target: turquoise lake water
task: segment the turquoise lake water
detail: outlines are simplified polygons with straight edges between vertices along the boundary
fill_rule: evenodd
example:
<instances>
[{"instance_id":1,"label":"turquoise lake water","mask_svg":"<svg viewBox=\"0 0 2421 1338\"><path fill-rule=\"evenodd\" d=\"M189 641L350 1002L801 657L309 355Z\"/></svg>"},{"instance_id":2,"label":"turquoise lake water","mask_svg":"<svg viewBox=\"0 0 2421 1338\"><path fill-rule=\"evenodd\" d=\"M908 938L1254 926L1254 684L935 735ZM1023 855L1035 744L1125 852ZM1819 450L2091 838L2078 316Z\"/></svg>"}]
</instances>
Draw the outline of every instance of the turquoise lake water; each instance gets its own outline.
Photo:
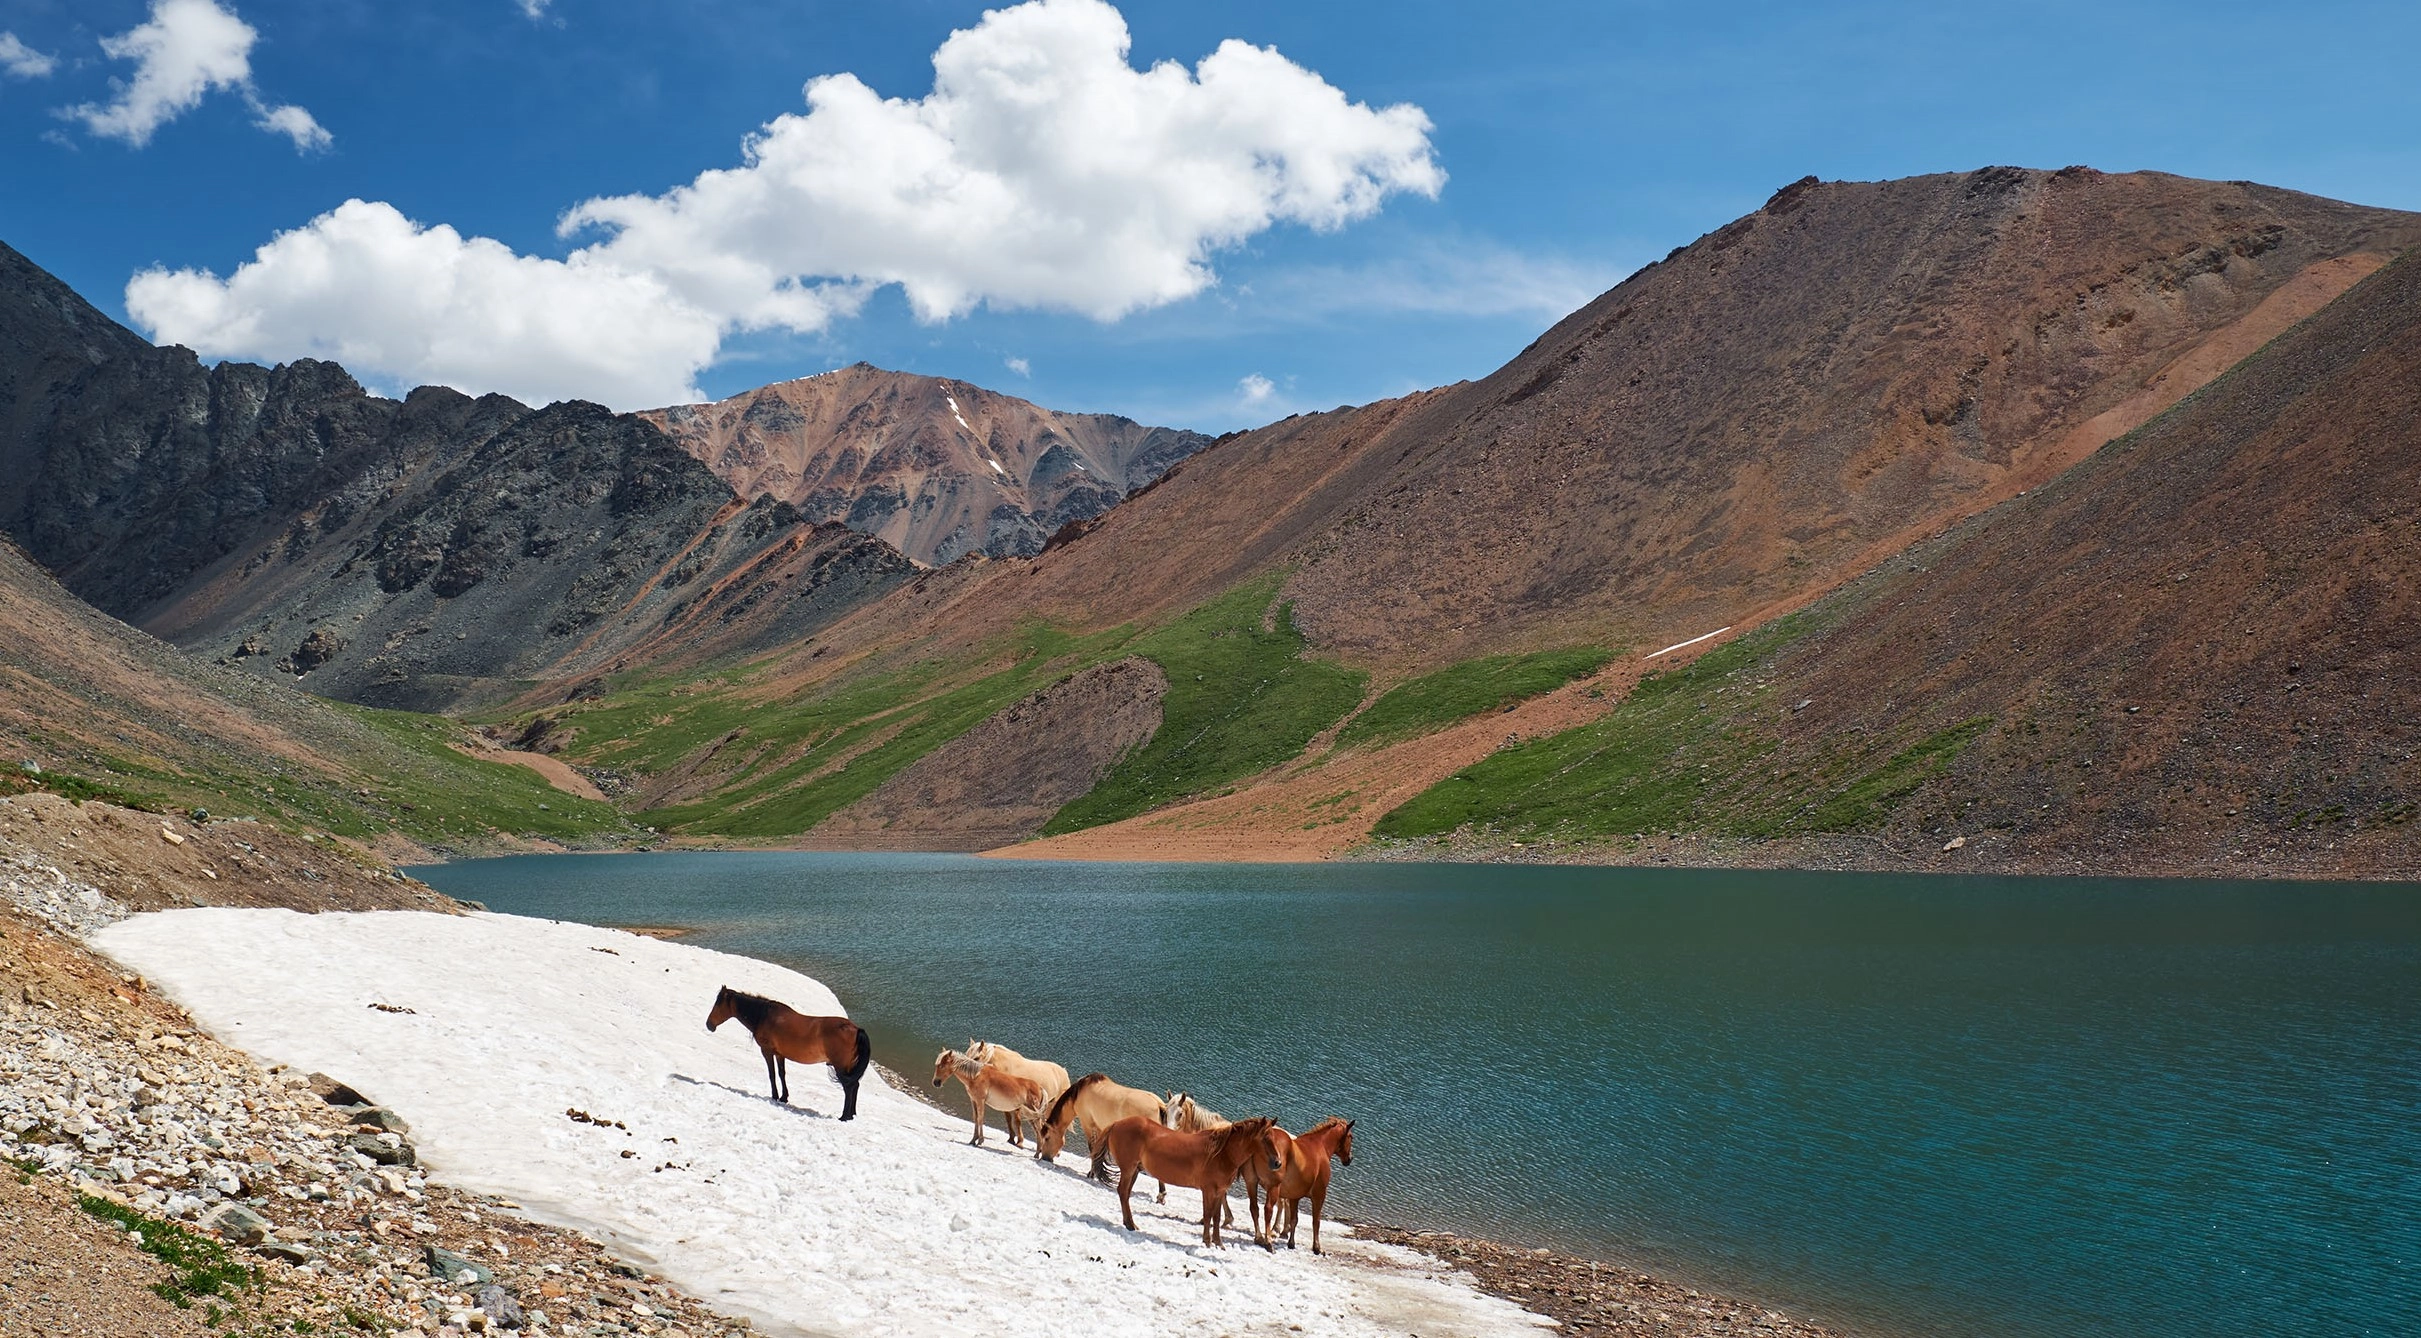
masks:
<instances>
[{"instance_id":1,"label":"turquoise lake water","mask_svg":"<svg viewBox=\"0 0 2421 1338\"><path fill-rule=\"evenodd\" d=\"M438 888L513 913L605 923L692 925L696 944L782 962L829 982L874 1036L878 1059L916 1075L938 1047L981 1035L1143 1087L1183 1087L1226 1115L1273 1114L1294 1129L1334 1112L1358 1119L1356 1164L1339 1173L1331 1211L1615 1258L1875 1334L2155 1337L2421 1333L2421 889L2413 886L1982 878L1435 865L1046 865L927 855L719 853L524 857L414 869Z\"/></svg>"}]
</instances>

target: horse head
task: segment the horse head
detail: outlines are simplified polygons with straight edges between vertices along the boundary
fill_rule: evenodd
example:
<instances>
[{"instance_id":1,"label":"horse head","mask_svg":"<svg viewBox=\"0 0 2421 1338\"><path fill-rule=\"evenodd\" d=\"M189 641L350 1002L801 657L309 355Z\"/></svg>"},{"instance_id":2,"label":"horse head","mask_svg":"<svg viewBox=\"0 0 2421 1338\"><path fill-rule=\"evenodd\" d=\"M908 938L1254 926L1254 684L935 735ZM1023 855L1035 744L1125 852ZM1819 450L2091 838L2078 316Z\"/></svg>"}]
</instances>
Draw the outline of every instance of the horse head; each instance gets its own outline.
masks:
<instances>
[{"instance_id":1,"label":"horse head","mask_svg":"<svg viewBox=\"0 0 2421 1338\"><path fill-rule=\"evenodd\" d=\"M1352 1140L1353 1120L1346 1120L1336 1148L1336 1156L1342 1165L1349 1167L1352 1161Z\"/></svg>"},{"instance_id":2,"label":"horse head","mask_svg":"<svg viewBox=\"0 0 2421 1338\"><path fill-rule=\"evenodd\" d=\"M945 1084L955 1060L960 1057L958 1052L944 1047L937 1056L933 1076L933 1084L937 1089Z\"/></svg>"},{"instance_id":3,"label":"horse head","mask_svg":"<svg viewBox=\"0 0 2421 1338\"><path fill-rule=\"evenodd\" d=\"M736 999L731 988L725 985L719 991L706 1023L707 1028L711 1033L724 1022L735 1016L737 1009Z\"/></svg>"},{"instance_id":4,"label":"horse head","mask_svg":"<svg viewBox=\"0 0 2421 1338\"><path fill-rule=\"evenodd\" d=\"M1180 1091L1171 1091L1162 1102L1160 1121L1163 1127L1178 1130L1186 1130L1190 1128L1187 1117L1191 1100L1190 1095Z\"/></svg>"}]
</instances>

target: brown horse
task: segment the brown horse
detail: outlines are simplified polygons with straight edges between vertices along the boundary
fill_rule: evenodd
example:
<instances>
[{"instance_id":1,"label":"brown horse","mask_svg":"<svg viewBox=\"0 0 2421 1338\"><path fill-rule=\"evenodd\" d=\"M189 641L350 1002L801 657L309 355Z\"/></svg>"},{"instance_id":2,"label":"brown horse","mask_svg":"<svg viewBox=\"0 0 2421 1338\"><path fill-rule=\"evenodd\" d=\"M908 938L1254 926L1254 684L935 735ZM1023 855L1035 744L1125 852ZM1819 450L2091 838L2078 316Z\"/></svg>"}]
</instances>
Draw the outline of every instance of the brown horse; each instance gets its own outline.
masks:
<instances>
[{"instance_id":1,"label":"brown horse","mask_svg":"<svg viewBox=\"0 0 2421 1338\"><path fill-rule=\"evenodd\" d=\"M847 1018L804 1015L777 1001L736 991L727 986L720 989L706 1024L710 1032L735 1016L749 1029L763 1053L773 1100L788 1105L787 1061L830 1064L845 1094L841 1121L854 1119L860 1082L872 1059L869 1034Z\"/></svg>"},{"instance_id":2,"label":"brown horse","mask_svg":"<svg viewBox=\"0 0 2421 1338\"><path fill-rule=\"evenodd\" d=\"M934 1087L942 1087L949 1078L956 1077L968 1095L974 1122L971 1144L982 1147L989 1110L1002 1110L1012 1146L1022 1146L1021 1128L1026 1122L1039 1126L1044 1116L1046 1090L1040 1083L1011 1073L998 1064L981 1061L958 1051L944 1048L937 1057L933 1077Z\"/></svg>"},{"instance_id":3,"label":"brown horse","mask_svg":"<svg viewBox=\"0 0 2421 1338\"><path fill-rule=\"evenodd\" d=\"M1165 1098L1161 1123L1165 1127L1182 1132L1214 1131L1231 1123L1218 1113L1202 1106L1188 1093L1174 1090ZM1246 1161L1241 1172L1257 1240L1267 1239L1263 1221L1263 1191L1268 1191L1274 1196L1278 1177L1257 1159ZM1283 1130L1273 1125L1270 1133L1274 1141L1288 1138ZM1232 1209L1223 1208L1223 1222L1232 1223ZM1165 1202L1165 1183L1159 1200ZM1274 1200L1272 1196L1270 1210L1274 1218Z\"/></svg>"},{"instance_id":4,"label":"brown horse","mask_svg":"<svg viewBox=\"0 0 2421 1338\"><path fill-rule=\"evenodd\" d=\"M1321 1253L1319 1238L1325 1198L1330 1179L1332 1157L1345 1166L1351 1165L1353 1121L1332 1116L1280 1147L1278 1184L1271 1193L1271 1230L1282 1233L1290 1249L1295 1247L1298 1202L1309 1197L1314 1218L1313 1253Z\"/></svg>"},{"instance_id":5,"label":"brown horse","mask_svg":"<svg viewBox=\"0 0 2421 1338\"><path fill-rule=\"evenodd\" d=\"M1076 1080L1050 1105L1036 1139L1037 1158L1048 1161L1057 1158L1071 1128L1081 1122L1092 1157L1088 1173L1097 1180L1108 1181L1103 1131L1121 1119L1135 1116L1158 1122L1165 1111L1160 1098L1148 1091L1127 1087L1096 1071Z\"/></svg>"},{"instance_id":6,"label":"brown horse","mask_svg":"<svg viewBox=\"0 0 2421 1338\"><path fill-rule=\"evenodd\" d=\"M1223 1249L1222 1223L1228 1192L1245 1162L1256 1159L1268 1163L1274 1173L1275 1152L1268 1134L1274 1122L1265 1116L1234 1122L1211 1131L1188 1133L1167 1129L1154 1120L1131 1116L1111 1125L1103 1141L1119 1168L1118 1189L1125 1227L1136 1231L1130 1196L1138 1175L1147 1171L1161 1181L1192 1185L1203 1195L1202 1240L1206 1244Z\"/></svg>"}]
</instances>

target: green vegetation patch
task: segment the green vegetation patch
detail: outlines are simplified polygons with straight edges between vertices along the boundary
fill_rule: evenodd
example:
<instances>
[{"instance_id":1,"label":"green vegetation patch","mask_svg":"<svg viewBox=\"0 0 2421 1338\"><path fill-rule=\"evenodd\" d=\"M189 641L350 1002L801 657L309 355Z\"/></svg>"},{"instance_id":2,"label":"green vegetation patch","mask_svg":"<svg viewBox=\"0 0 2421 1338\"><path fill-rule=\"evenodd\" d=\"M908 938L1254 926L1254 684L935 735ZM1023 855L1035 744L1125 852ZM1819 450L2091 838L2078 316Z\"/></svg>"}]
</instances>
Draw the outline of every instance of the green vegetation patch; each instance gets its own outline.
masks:
<instances>
[{"instance_id":1,"label":"green vegetation patch","mask_svg":"<svg viewBox=\"0 0 2421 1338\"><path fill-rule=\"evenodd\" d=\"M1466 828L1512 838L1608 839L1655 832L1694 832L1757 838L1866 829L1883 822L1892 805L1944 770L1992 721L1977 718L1915 737L1842 732L1786 742L1776 723L1788 713L1769 675L1775 655L1810 628L1802 616L1778 621L1704 655L1681 669L1648 677L1605 720L1501 750L1422 793L1384 816L1373 831L1380 838L1436 837Z\"/></svg>"},{"instance_id":2,"label":"green vegetation patch","mask_svg":"<svg viewBox=\"0 0 2421 1338\"><path fill-rule=\"evenodd\" d=\"M1292 622L1290 605L1281 605L1264 621L1284 574L1275 572L1195 609L1169 625L1134 639L1127 649L1159 663L1169 680L1161 726L1150 741L1113 767L1089 793L1061 809L1041 831L1046 836L1117 821L1257 773L1300 754L1312 739L1361 702L1367 675L1332 663L1302 658L1306 643Z\"/></svg>"},{"instance_id":3,"label":"green vegetation patch","mask_svg":"<svg viewBox=\"0 0 2421 1338\"><path fill-rule=\"evenodd\" d=\"M611 805L567 793L530 768L468 756L451 745L463 739L463 725L448 718L333 702L329 703L422 765L400 767L373 779L343 803L331 804L307 789L293 797L299 807L322 807L317 816L329 831L364 837L387 825L434 843L456 845L498 832L569 842L629 827L627 819Z\"/></svg>"},{"instance_id":4,"label":"green vegetation patch","mask_svg":"<svg viewBox=\"0 0 2421 1338\"><path fill-rule=\"evenodd\" d=\"M258 1269L235 1261L220 1243L180 1225L152 1218L135 1210L91 1195L78 1195L78 1204L88 1213L135 1235L143 1252L161 1260L172 1271L169 1279L153 1286L153 1291L180 1308L190 1308L196 1299L223 1297L261 1285Z\"/></svg>"},{"instance_id":5,"label":"green vegetation patch","mask_svg":"<svg viewBox=\"0 0 2421 1338\"><path fill-rule=\"evenodd\" d=\"M1491 656L1463 662L1396 685L1345 726L1336 740L1340 746L1394 742L1435 731L1481 713L1496 711L1599 671L1611 657L1611 652L1599 648L1579 647L1520 655Z\"/></svg>"},{"instance_id":6,"label":"green vegetation patch","mask_svg":"<svg viewBox=\"0 0 2421 1338\"><path fill-rule=\"evenodd\" d=\"M79 804L94 800L140 811L157 813L165 810L169 802L154 795L136 793L104 782L97 782L49 769L36 773L25 772L21 766L0 773L0 797L35 792L49 792Z\"/></svg>"},{"instance_id":7,"label":"green vegetation patch","mask_svg":"<svg viewBox=\"0 0 2421 1338\"><path fill-rule=\"evenodd\" d=\"M659 773L679 768L709 778L707 797L650 810L646 818L669 830L740 837L770 837L799 833L866 795L921 757L1055 679L1111 656L1131 633L1125 628L1078 637L1037 622L977 655L850 677L798 701L771 703L749 693L740 671L706 680L667 681L633 688L569 715L581 757L599 765Z\"/></svg>"}]
</instances>

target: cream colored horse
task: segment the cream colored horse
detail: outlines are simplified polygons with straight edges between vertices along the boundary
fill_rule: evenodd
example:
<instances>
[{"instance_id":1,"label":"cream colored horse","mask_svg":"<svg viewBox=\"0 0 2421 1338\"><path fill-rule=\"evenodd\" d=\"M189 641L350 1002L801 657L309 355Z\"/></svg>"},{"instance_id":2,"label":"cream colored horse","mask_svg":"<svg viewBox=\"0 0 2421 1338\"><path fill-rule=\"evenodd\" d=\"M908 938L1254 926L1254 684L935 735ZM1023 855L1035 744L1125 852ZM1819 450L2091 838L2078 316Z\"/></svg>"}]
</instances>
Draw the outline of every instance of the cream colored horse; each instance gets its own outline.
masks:
<instances>
[{"instance_id":1,"label":"cream colored horse","mask_svg":"<svg viewBox=\"0 0 2421 1338\"><path fill-rule=\"evenodd\" d=\"M1047 1106L1040 1084L954 1050L944 1049L937 1056L933 1081L937 1088L954 1076L966 1090L973 1119L972 1145L981 1146L984 1142L989 1110L1002 1111L1012 1146L1022 1146L1021 1128L1026 1122L1039 1126Z\"/></svg>"},{"instance_id":2,"label":"cream colored horse","mask_svg":"<svg viewBox=\"0 0 2421 1338\"><path fill-rule=\"evenodd\" d=\"M1045 1107L1057 1100L1070 1086L1070 1077L1064 1066L1048 1061L1031 1059L1008 1047L995 1042L972 1039L965 1053L978 1062L1037 1083L1043 1090Z\"/></svg>"},{"instance_id":3,"label":"cream colored horse","mask_svg":"<svg viewBox=\"0 0 2421 1338\"><path fill-rule=\"evenodd\" d=\"M1150 1091L1126 1087L1097 1072L1076 1080L1050 1107L1037 1134L1037 1157L1044 1160L1056 1159L1071 1128L1081 1123L1091 1156L1089 1174L1096 1179L1108 1182L1106 1130L1121 1119L1136 1117L1161 1123L1165 1115L1164 1102Z\"/></svg>"}]
</instances>

